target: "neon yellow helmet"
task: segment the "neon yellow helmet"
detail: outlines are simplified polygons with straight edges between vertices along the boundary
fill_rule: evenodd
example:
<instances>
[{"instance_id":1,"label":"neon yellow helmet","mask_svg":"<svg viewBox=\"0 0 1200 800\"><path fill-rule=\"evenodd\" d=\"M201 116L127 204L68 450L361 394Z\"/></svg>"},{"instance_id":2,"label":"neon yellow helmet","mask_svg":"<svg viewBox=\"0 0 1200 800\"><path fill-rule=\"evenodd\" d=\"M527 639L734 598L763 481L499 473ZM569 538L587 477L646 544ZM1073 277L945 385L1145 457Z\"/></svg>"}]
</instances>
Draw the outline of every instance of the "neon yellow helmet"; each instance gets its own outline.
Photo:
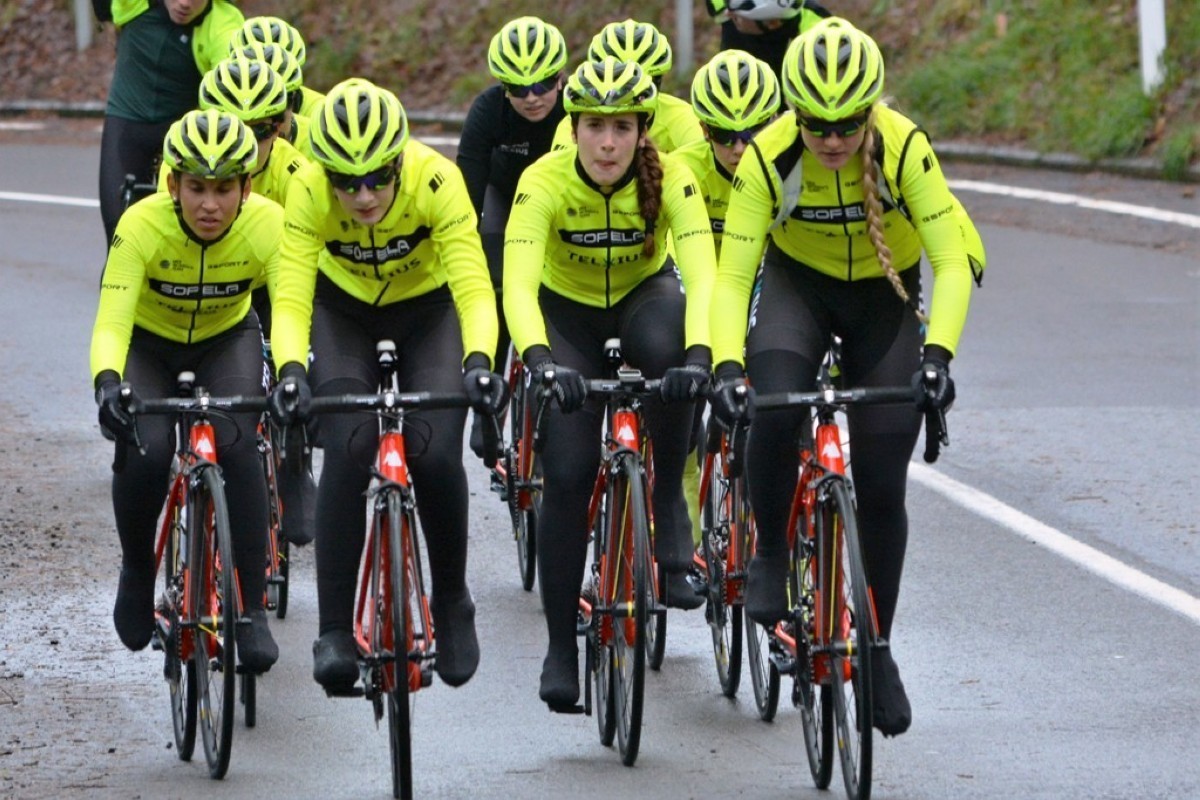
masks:
<instances>
[{"instance_id":1,"label":"neon yellow helmet","mask_svg":"<svg viewBox=\"0 0 1200 800\"><path fill-rule=\"evenodd\" d=\"M831 17L823 20L793 40L785 55L782 66L782 82L784 95L797 112L807 116L833 121L857 115L869 109L882 95L884 83L884 63L878 47L872 38L842 18Z\"/></svg>"},{"instance_id":2,"label":"neon yellow helmet","mask_svg":"<svg viewBox=\"0 0 1200 800\"><path fill-rule=\"evenodd\" d=\"M403 150L409 138L409 129L406 115L397 97L391 92L361 78L351 78L334 86L313 114L310 130L310 146L314 158L327 169L337 173L361 176L377 170L396 159Z\"/></svg>"},{"instance_id":3,"label":"neon yellow helmet","mask_svg":"<svg viewBox=\"0 0 1200 800\"><path fill-rule=\"evenodd\" d=\"M287 91L282 77L263 61L254 59L239 54L220 62L203 77L199 91L199 104L201 109L213 108L231 113L244 121L265 119L282 114L287 108Z\"/></svg>"},{"instance_id":4,"label":"neon yellow helmet","mask_svg":"<svg viewBox=\"0 0 1200 800\"><path fill-rule=\"evenodd\" d=\"M585 112L603 114L638 113L653 115L657 107L657 88L652 78L635 62L622 62L610 56L598 61L588 61L580 65L567 81L564 93L564 108L569 113L581 113Z\"/></svg>"},{"instance_id":5,"label":"neon yellow helmet","mask_svg":"<svg viewBox=\"0 0 1200 800\"><path fill-rule=\"evenodd\" d=\"M650 77L658 77L669 71L672 65L672 50L669 42L653 24L627 19L620 22L609 23L592 39L588 53L589 61L599 61L609 55L620 61L636 61Z\"/></svg>"},{"instance_id":6,"label":"neon yellow helmet","mask_svg":"<svg viewBox=\"0 0 1200 800\"><path fill-rule=\"evenodd\" d=\"M235 115L214 109L191 111L171 125L164 139L163 162L173 171L208 179L222 180L251 173L256 164L257 144L248 127Z\"/></svg>"},{"instance_id":7,"label":"neon yellow helmet","mask_svg":"<svg viewBox=\"0 0 1200 800\"><path fill-rule=\"evenodd\" d=\"M488 54L488 68L492 75L503 84L529 85L551 77L563 70L567 61L567 51L565 39L558 28L536 17L524 16L513 20L504 25L491 39Z\"/></svg>"},{"instance_id":8,"label":"neon yellow helmet","mask_svg":"<svg viewBox=\"0 0 1200 800\"><path fill-rule=\"evenodd\" d=\"M291 54L302 68L306 60L306 48L303 38L297 29L283 19L272 16L257 16L245 20L241 28L235 32L231 40L231 49L241 49L253 41L281 46Z\"/></svg>"},{"instance_id":9,"label":"neon yellow helmet","mask_svg":"<svg viewBox=\"0 0 1200 800\"><path fill-rule=\"evenodd\" d=\"M232 51L231 55L241 55L254 60L263 61L282 77L284 84L289 95L297 93L303 84L303 72L299 63L292 54L279 45L262 43L257 41L252 41L247 44Z\"/></svg>"},{"instance_id":10,"label":"neon yellow helmet","mask_svg":"<svg viewBox=\"0 0 1200 800\"><path fill-rule=\"evenodd\" d=\"M781 105L781 94L778 79L768 64L741 50L726 50L719 53L697 71L691 87L691 104L698 118L709 126L726 130L738 131L754 128L768 121L777 113Z\"/></svg>"}]
</instances>

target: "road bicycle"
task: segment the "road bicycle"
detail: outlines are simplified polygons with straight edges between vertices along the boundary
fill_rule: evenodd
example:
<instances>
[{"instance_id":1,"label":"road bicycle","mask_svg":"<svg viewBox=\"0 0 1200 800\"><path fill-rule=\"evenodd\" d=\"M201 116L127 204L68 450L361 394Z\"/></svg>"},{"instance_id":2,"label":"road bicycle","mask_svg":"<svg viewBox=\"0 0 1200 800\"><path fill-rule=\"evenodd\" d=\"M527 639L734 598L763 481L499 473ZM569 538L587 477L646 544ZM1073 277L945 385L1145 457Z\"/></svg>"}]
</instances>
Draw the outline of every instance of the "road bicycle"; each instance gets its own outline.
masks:
<instances>
[{"instance_id":1,"label":"road bicycle","mask_svg":"<svg viewBox=\"0 0 1200 800\"><path fill-rule=\"evenodd\" d=\"M587 380L588 397L604 399L606 406L602 458L588 508L588 529L592 535L593 557L580 599L579 630L585 641L585 669L590 678L585 691L584 712L590 715L595 712L601 743L609 747L616 736L623 764L634 765L640 745L644 701L645 667L653 649L658 620L665 616L666 608L660 601L658 570L654 556L651 522L650 480L643 453L646 442L641 416L643 399L658 396L661 380L647 380L638 370L622 365L613 379Z\"/></svg>"},{"instance_id":2,"label":"road bicycle","mask_svg":"<svg viewBox=\"0 0 1200 800\"><path fill-rule=\"evenodd\" d=\"M531 592L536 578L536 544L541 501L542 477L538 440L543 429L541 422L545 412L545 405L536 402L537 388L530 385L532 378L515 350L511 355L507 380L511 399L509 407L510 438L491 474L491 487L507 504L511 515L514 539L517 546L519 572L523 589Z\"/></svg>"},{"instance_id":3,"label":"road bicycle","mask_svg":"<svg viewBox=\"0 0 1200 800\"><path fill-rule=\"evenodd\" d=\"M396 370L396 347L390 339L376 343L382 378L377 394L354 394L313 398L311 413L370 412L377 421L379 439L370 490L367 538L360 573L354 625L362 684L344 695L364 697L371 702L377 724L387 713L394 798L412 798L412 749L411 726L416 692L431 685L436 655L436 640L425 582L425 572L418 529L416 500L410 478L404 428L407 414L418 409L430 410L469 407L468 399L464 393L399 392ZM493 423L491 435L485 433L485 448L497 449L498 430Z\"/></svg>"},{"instance_id":4,"label":"road bicycle","mask_svg":"<svg viewBox=\"0 0 1200 800\"><path fill-rule=\"evenodd\" d=\"M181 760L190 761L199 729L211 778L224 778L230 762L235 702L234 679L241 669L236 662L236 625L250 623L242 614L243 605L234 561L228 507L219 466L212 417L238 411L265 411L267 399L262 396L217 398L195 385L195 374L186 370L177 376L177 397L142 399L134 403L129 385L122 386L122 403L132 415L159 414L175 415L175 450L170 471L170 485L155 546L156 572L162 566L162 593L156 602L153 648L164 653L164 675L169 687L176 751ZM254 673L241 672L247 687L247 724L254 724ZM118 463L125 456L124 445L118 447ZM140 447L134 425L135 445Z\"/></svg>"},{"instance_id":5,"label":"road bicycle","mask_svg":"<svg viewBox=\"0 0 1200 800\"><path fill-rule=\"evenodd\" d=\"M702 543L695 564L706 576L705 616L711 632L715 664L722 692L727 697L734 698L740 685L744 629L747 659L758 708L770 707L770 677L766 631L744 614L746 567L755 549L756 535L742 465L746 428L738 425L728 430L714 417L710 416L705 431L699 495L702 521Z\"/></svg>"},{"instance_id":6,"label":"road bicycle","mask_svg":"<svg viewBox=\"0 0 1200 800\"><path fill-rule=\"evenodd\" d=\"M769 632L770 678L777 688L780 674L792 676L792 701L801 711L808 763L817 788L828 788L832 773L833 749L836 744L847 795L851 800L866 800L870 797L872 760L872 652L886 650L889 642L878 636L873 601L864 566L853 485L845 470L849 460L837 422L837 413L853 405L914 403L916 399L912 386L836 389L824 370L816 392L791 392L759 395L754 405L758 413L801 407L809 409L811 424L802 425L799 439L800 463L787 529L790 557L788 580L789 614ZM936 461L940 445L948 442L943 413L926 413L926 461Z\"/></svg>"}]
</instances>

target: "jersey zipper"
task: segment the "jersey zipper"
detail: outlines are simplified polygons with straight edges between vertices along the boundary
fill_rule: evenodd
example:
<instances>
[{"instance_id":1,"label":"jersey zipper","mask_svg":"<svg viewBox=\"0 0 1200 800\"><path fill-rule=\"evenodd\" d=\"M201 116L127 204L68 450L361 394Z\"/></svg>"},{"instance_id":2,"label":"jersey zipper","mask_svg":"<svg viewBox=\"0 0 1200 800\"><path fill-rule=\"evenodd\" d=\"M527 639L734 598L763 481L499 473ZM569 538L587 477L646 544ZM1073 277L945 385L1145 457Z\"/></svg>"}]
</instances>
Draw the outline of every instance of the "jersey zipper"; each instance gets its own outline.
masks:
<instances>
[{"instance_id":1,"label":"jersey zipper","mask_svg":"<svg viewBox=\"0 0 1200 800\"><path fill-rule=\"evenodd\" d=\"M382 281L382 275L380 269L380 263L375 257L377 250L375 236L375 225L370 225L368 229L372 252L372 259L374 262L374 271L376 279ZM378 307L386 291L390 284L390 281L384 281L372 304Z\"/></svg>"},{"instance_id":2,"label":"jersey zipper","mask_svg":"<svg viewBox=\"0 0 1200 800\"><path fill-rule=\"evenodd\" d=\"M611 259L612 245L611 195L604 195L606 210L606 226L609 234L607 238L606 253L605 280L605 289L606 309L611 308L611 269L612 263Z\"/></svg>"},{"instance_id":3,"label":"jersey zipper","mask_svg":"<svg viewBox=\"0 0 1200 800\"><path fill-rule=\"evenodd\" d=\"M846 245L846 280L853 280L853 238L850 234L848 227L848 221L844 221L842 225L847 244ZM842 179L840 170L836 170L835 174L839 205L844 209L845 203L842 187ZM844 219L849 215L843 214Z\"/></svg>"},{"instance_id":4,"label":"jersey zipper","mask_svg":"<svg viewBox=\"0 0 1200 800\"><path fill-rule=\"evenodd\" d=\"M193 343L193 338L196 326L196 322L203 300L204 275L206 266L207 245L200 245L201 249L199 264L200 264L199 274L197 282L198 295L196 299L196 306L192 313L191 319L188 330L187 344Z\"/></svg>"}]
</instances>

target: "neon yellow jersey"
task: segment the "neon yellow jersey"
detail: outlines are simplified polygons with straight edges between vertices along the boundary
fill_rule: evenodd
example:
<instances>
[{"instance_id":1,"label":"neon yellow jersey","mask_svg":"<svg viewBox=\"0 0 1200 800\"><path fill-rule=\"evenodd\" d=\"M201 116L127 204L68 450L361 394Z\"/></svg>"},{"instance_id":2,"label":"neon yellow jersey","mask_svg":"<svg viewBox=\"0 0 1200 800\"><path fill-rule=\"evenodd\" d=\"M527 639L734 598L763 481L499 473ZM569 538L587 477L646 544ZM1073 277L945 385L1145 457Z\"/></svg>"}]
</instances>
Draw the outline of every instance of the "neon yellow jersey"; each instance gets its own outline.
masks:
<instances>
[{"instance_id":1,"label":"neon yellow jersey","mask_svg":"<svg viewBox=\"0 0 1200 800\"><path fill-rule=\"evenodd\" d=\"M310 162L296 173L287 196L278 288L273 298L272 347L277 364L306 363L316 276L319 271L350 296L371 305L388 305L422 295L449 284L462 330L464 353L494 353L498 334L495 295L477 231L477 219L457 165L422 143L411 139L405 147L395 199L379 223L369 226L356 222L342 207L320 164Z\"/></svg>"},{"instance_id":2,"label":"neon yellow jersey","mask_svg":"<svg viewBox=\"0 0 1200 800\"><path fill-rule=\"evenodd\" d=\"M269 289L275 283L284 210L275 202L251 193L228 232L218 240L205 246L184 232L169 193L158 192L129 207L119 220L102 279L98 310L91 341L90 360L93 377L107 368L123 374L133 325L174 342L191 343L206 340L237 325L251 309L251 288L265 277Z\"/></svg>"},{"instance_id":3,"label":"neon yellow jersey","mask_svg":"<svg viewBox=\"0 0 1200 800\"><path fill-rule=\"evenodd\" d=\"M725 224L713 315L714 363L729 360L741 363L752 281L768 236L790 258L810 268L845 281L882 277L882 268L866 229L862 164L858 156L838 172L828 170L806 150L798 160L803 175L796 202L783 214L788 195L785 182L793 173L785 161L800 137L795 115L786 114L757 135L738 166ZM904 200L907 214L885 199L884 233L896 270L916 267L923 249L928 256L935 278L926 343L941 345L954 353L966 318L972 280L963 233L957 221L956 203L926 135L910 120L890 108L876 107L877 140L882 143L882 189ZM771 229L778 212L783 223Z\"/></svg>"},{"instance_id":4,"label":"neon yellow jersey","mask_svg":"<svg viewBox=\"0 0 1200 800\"><path fill-rule=\"evenodd\" d=\"M306 158L311 160L312 154L309 131L311 124L311 118L307 116L299 115L294 114L292 118L293 134L290 142L296 151Z\"/></svg>"},{"instance_id":5,"label":"neon yellow jersey","mask_svg":"<svg viewBox=\"0 0 1200 800\"><path fill-rule=\"evenodd\" d=\"M260 170L251 175L251 191L282 204L286 197L287 187L292 177L307 161L290 143L281 137L276 137L266 164ZM161 165L158 180L158 189L161 193L167 189L166 179L170 169L165 163Z\"/></svg>"},{"instance_id":6,"label":"neon yellow jersey","mask_svg":"<svg viewBox=\"0 0 1200 800\"><path fill-rule=\"evenodd\" d=\"M691 142L671 152L675 158L687 164L698 182L706 206L718 260L720 255L722 237L732 186L732 177L718 161L709 142L705 139L695 142Z\"/></svg>"},{"instance_id":7,"label":"neon yellow jersey","mask_svg":"<svg viewBox=\"0 0 1200 800\"><path fill-rule=\"evenodd\" d=\"M649 130L649 135L660 152L671 152L684 145L696 141L705 141L703 129L690 103L672 95L662 93L658 94L658 107ZM558 124L552 144L552 150L571 149L575 147L569 114Z\"/></svg>"},{"instance_id":8,"label":"neon yellow jersey","mask_svg":"<svg viewBox=\"0 0 1200 800\"><path fill-rule=\"evenodd\" d=\"M303 98L298 116L304 117L306 120L310 119L315 111L325 99L325 94L317 91L305 86L300 86L299 90Z\"/></svg>"},{"instance_id":9,"label":"neon yellow jersey","mask_svg":"<svg viewBox=\"0 0 1200 800\"><path fill-rule=\"evenodd\" d=\"M551 152L526 168L520 179L506 230L504 254L504 313L519 353L536 344L549 345L538 299L539 286L543 284L557 293L588 306L607 308L617 303L644 280L659 272L667 259L666 240L672 238L687 301L686 320L686 346L709 344L707 313L716 263L710 227L698 186L688 167L668 154L660 154L663 171L661 211L654 227L655 255L647 259L642 252L647 227L639 212L636 181L630 178L609 195L602 192L587 178L578 162L575 148Z\"/></svg>"}]
</instances>

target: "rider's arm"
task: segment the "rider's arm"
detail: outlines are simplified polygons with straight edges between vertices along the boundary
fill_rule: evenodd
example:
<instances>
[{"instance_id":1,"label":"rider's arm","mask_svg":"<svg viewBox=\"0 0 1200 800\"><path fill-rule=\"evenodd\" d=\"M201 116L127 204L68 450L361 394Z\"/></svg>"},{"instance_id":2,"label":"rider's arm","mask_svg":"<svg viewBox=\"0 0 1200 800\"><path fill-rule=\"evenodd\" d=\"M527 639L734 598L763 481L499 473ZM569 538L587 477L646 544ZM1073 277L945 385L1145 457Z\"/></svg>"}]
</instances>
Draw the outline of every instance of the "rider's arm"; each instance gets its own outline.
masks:
<instances>
[{"instance_id":1,"label":"rider's arm","mask_svg":"<svg viewBox=\"0 0 1200 800\"><path fill-rule=\"evenodd\" d=\"M146 262L153 254L151 246L153 237L142 236L144 209L134 206L124 213L118 223L102 277L96 318L94 324L90 348L90 363L93 379L103 371L110 370L119 375L123 374L133 327L136 318L139 299L146 280Z\"/></svg>"},{"instance_id":2,"label":"rider's arm","mask_svg":"<svg viewBox=\"0 0 1200 800\"><path fill-rule=\"evenodd\" d=\"M497 130L502 118L502 109L496 101L505 102L502 87L496 86L482 92L472 104L464 123L456 157L456 162L463 176L472 206L477 214L481 213L486 189L489 181L493 150L497 143Z\"/></svg>"},{"instance_id":3,"label":"rider's arm","mask_svg":"<svg viewBox=\"0 0 1200 800\"><path fill-rule=\"evenodd\" d=\"M327 180L318 166L309 163L295 174L290 183L285 207L275 294L272 300L271 342L274 360L278 367L291 362L307 364L313 300L318 259L324 244L322 222L329 209Z\"/></svg>"},{"instance_id":4,"label":"rider's arm","mask_svg":"<svg viewBox=\"0 0 1200 800\"><path fill-rule=\"evenodd\" d=\"M663 187L663 206L672 233L676 259L684 285L686 300L685 337L687 348L696 345L710 346L709 321L709 308L716 271L716 260L708 213L700 187L689 167L681 161L673 160L670 154L661 154L664 171Z\"/></svg>"},{"instance_id":5,"label":"rider's arm","mask_svg":"<svg viewBox=\"0 0 1200 800\"><path fill-rule=\"evenodd\" d=\"M477 228L477 219L461 175L448 159L433 154L420 174L421 185L427 187L433 244L452 294L461 326L464 356L469 357L473 353L487 354L489 364L498 339L498 320L495 302L495 296Z\"/></svg>"},{"instance_id":6,"label":"rider's arm","mask_svg":"<svg viewBox=\"0 0 1200 800\"><path fill-rule=\"evenodd\" d=\"M714 365L727 361L742 363L748 320L751 291L774 214L774 203L770 180L761 161L749 149L738 166L730 197L722 238L721 253L710 308L710 324Z\"/></svg>"},{"instance_id":7,"label":"rider's arm","mask_svg":"<svg viewBox=\"0 0 1200 800\"><path fill-rule=\"evenodd\" d=\"M503 291L504 314L517 352L524 354L531 345L549 345L545 324L538 300L546 254L546 240L552 235L556 210L555 195L546 188L554 182L547 181L541 174L552 156L547 156L524 171L517 188L517 199L511 211L505 233Z\"/></svg>"},{"instance_id":8,"label":"rider's arm","mask_svg":"<svg viewBox=\"0 0 1200 800\"><path fill-rule=\"evenodd\" d=\"M955 212L955 201L948 187L939 163L925 134L918 132L912 138L901 177L901 192L932 268L934 281L930 310L930 321L925 343L945 347L952 355L955 351L966 320L972 285L972 278L962 234Z\"/></svg>"}]
</instances>

